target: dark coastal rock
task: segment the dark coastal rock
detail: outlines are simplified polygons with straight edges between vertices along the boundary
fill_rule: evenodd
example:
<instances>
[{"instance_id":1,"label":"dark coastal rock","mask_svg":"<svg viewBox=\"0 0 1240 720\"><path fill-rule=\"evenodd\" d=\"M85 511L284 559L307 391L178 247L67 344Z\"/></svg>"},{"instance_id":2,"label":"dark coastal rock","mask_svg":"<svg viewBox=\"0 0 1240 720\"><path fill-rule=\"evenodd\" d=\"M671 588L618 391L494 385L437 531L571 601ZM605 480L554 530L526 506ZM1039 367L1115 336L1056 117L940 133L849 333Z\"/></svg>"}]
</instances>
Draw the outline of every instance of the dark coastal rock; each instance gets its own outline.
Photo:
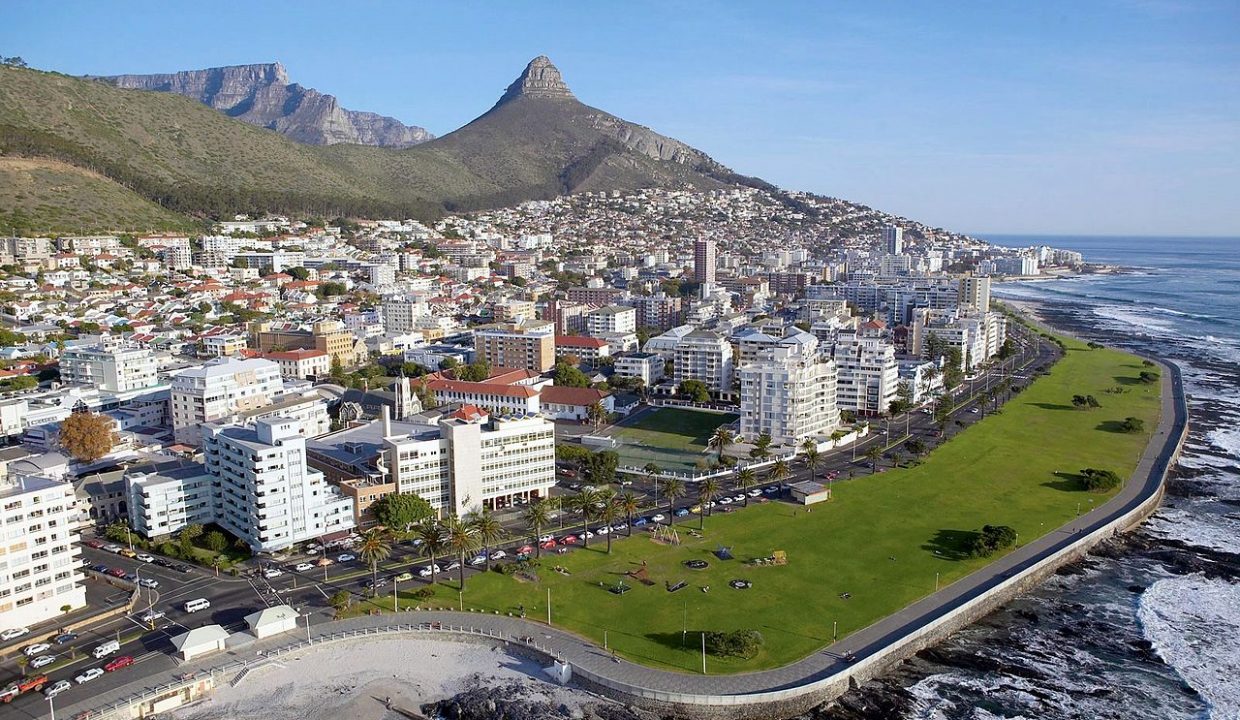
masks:
<instances>
[{"instance_id":1,"label":"dark coastal rock","mask_svg":"<svg viewBox=\"0 0 1240 720\"><path fill-rule=\"evenodd\" d=\"M440 702L423 705L421 711L425 716L456 720L658 720L658 716L632 707L606 702L589 702L579 709L550 702L521 683L507 683L499 685L472 687Z\"/></svg>"}]
</instances>

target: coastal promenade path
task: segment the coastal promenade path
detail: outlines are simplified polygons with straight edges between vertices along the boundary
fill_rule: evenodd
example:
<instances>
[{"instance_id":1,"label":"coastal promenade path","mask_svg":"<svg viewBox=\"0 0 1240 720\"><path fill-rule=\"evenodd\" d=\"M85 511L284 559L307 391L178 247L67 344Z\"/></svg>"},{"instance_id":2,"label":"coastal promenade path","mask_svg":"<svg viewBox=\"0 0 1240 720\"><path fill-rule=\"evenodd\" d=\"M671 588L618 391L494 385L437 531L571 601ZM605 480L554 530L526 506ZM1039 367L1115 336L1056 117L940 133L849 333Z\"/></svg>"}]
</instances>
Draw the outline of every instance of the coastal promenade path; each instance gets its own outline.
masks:
<instances>
[{"instance_id":1,"label":"coastal promenade path","mask_svg":"<svg viewBox=\"0 0 1240 720\"><path fill-rule=\"evenodd\" d=\"M1116 497L1057 529L1018 548L984 568L811 655L783 667L751 673L716 675L708 674L693 674L644 666L613 656L611 652L554 625L554 607L550 627L546 621L467 612L422 611L362 617L316 624L307 633L317 642L343 632L382 628L411 623L408 632L430 635L451 631L452 626L469 628L471 633L488 635L567 663L615 690L679 696L677 703L696 696L704 706L723 698L742 705L748 696L759 702L763 694L800 688L847 675L849 669L897 643L1075 543L1083 537L1126 516L1161 494L1163 480L1176 455L1188 421L1180 371L1174 365L1158 362L1164 373L1159 424L1130 479ZM262 661L265 653L301 641L294 632L240 650L183 665L176 674L200 672L238 660ZM66 716L106 706L174 679L151 676L67 709ZM427 629L425 623L440 624Z\"/></svg>"}]
</instances>

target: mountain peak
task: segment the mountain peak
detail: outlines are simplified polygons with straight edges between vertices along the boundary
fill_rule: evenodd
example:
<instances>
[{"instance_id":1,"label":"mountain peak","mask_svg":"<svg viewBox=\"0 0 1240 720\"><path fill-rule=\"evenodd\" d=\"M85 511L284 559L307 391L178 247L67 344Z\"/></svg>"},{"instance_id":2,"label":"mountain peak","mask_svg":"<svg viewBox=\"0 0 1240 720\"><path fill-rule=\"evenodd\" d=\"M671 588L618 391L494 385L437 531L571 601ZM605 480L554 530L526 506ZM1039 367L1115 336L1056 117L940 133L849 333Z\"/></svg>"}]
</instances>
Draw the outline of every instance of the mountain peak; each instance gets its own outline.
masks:
<instances>
[{"instance_id":1,"label":"mountain peak","mask_svg":"<svg viewBox=\"0 0 1240 720\"><path fill-rule=\"evenodd\" d=\"M532 60L517 79L509 86L498 102L497 106L515 98L522 96L558 99L574 99L574 96L563 80L560 72L548 57L540 55Z\"/></svg>"}]
</instances>

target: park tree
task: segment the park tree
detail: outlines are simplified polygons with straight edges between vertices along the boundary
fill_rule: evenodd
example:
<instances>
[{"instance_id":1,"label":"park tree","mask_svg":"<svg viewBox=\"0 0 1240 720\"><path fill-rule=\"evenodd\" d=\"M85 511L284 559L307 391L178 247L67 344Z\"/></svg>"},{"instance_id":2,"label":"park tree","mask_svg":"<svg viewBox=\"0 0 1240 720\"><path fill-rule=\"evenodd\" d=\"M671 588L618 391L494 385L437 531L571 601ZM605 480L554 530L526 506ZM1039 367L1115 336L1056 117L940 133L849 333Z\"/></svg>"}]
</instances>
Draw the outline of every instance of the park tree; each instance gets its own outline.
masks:
<instances>
[{"instance_id":1,"label":"park tree","mask_svg":"<svg viewBox=\"0 0 1240 720\"><path fill-rule=\"evenodd\" d=\"M597 401L588 406L587 411L587 419L594 428L596 432L607 422L608 414L605 408L601 402Z\"/></svg>"},{"instance_id":2,"label":"park tree","mask_svg":"<svg viewBox=\"0 0 1240 720\"><path fill-rule=\"evenodd\" d=\"M84 412L74 412L62 422L60 428L60 444L77 461L87 463L97 460L111 451L117 439L111 418L98 413Z\"/></svg>"},{"instance_id":3,"label":"park tree","mask_svg":"<svg viewBox=\"0 0 1240 720\"><path fill-rule=\"evenodd\" d=\"M679 389L681 394L693 402L702 403L706 403L710 401L710 396L709 389L702 381L689 379L682 382Z\"/></svg>"},{"instance_id":4,"label":"park tree","mask_svg":"<svg viewBox=\"0 0 1240 720\"><path fill-rule=\"evenodd\" d=\"M204 538L204 546L209 550L215 553L219 553L226 549L228 545L228 541L224 533L218 530L213 530L207 532Z\"/></svg>"},{"instance_id":5,"label":"park tree","mask_svg":"<svg viewBox=\"0 0 1240 720\"><path fill-rule=\"evenodd\" d=\"M1128 417L1119 425L1122 432L1129 433L1141 433L1144 429L1144 421L1135 417Z\"/></svg>"},{"instance_id":6,"label":"park tree","mask_svg":"<svg viewBox=\"0 0 1240 720\"><path fill-rule=\"evenodd\" d=\"M969 556L974 557L988 557L1000 550L1013 546L1016 542L1017 534L1015 530L1008 526L1001 526L985 525L980 533L976 533L970 541L966 549Z\"/></svg>"},{"instance_id":7,"label":"park tree","mask_svg":"<svg viewBox=\"0 0 1240 720\"><path fill-rule=\"evenodd\" d=\"M1080 471L1081 484L1088 490L1095 491L1103 491L1112 489L1119 486L1122 482L1122 478L1115 472L1107 469L1086 468Z\"/></svg>"},{"instance_id":8,"label":"park tree","mask_svg":"<svg viewBox=\"0 0 1240 720\"><path fill-rule=\"evenodd\" d=\"M686 494L686 489L683 480L673 477L664 480L664 491L669 503L669 525L673 525L675 520L675 508L676 502Z\"/></svg>"},{"instance_id":9,"label":"park tree","mask_svg":"<svg viewBox=\"0 0 1240 720\"><path fill-rule=\"evenodd\" d=\"M382 497L371 506L372 513L379 522L391 530L406 533L410 532L415 525L425 519L434 515L434 511L428 501L413 493L391 493Z\"/></svg>"},{"instance_id":10,"label":"park tree","mask_svg":"<svg viewBox=\"0 0 1240 720\"><path fill-rule=\"evenodd\" d=\"M178 537L183 553L187 557L191 555L194 541L203 535L204 531L203 525L198 523L192 523L183 528L180 532Z\"/></svg>"},{"instance_id":11,"label":"park tree","mask_svg":"<svg viewBox=\"0 0 1240 720\"><path fill-rule=\"evenodd\" d=\"M458 380L470 382L483 382L490 376L491 370L489 365L485 359L480 358L464 367L456 370L455 376Z\"/></svg>"},{"instance_id":12,"label":"park tree","mask_svg":"<svg viewBox=\"0 0 1240 720\"><path fill-rule=\"evenodd\" d=\"M377 567L379 563L385 560L390 556L392 549L390 533L380 528L372 528L363 534L359 549L359 557L371 566L372 572L372 588L377 586Z\"/></svg>"},{"instance_id":13,"label":"park tree","mask_svg":"<svg viewBox=\"0 0 1240 720\"><path fill-rule=\"evenodd\" d=\"M734 433L724 425L715 430L708 442L709 447L716 450L718 455L718 460L722 463L725 452L728 446L732 444L735 439Z\"/></svg>"},{"instance_id":14,"label":"park tree","mask_svg":"<svg viewBox=\"0 0 1240 720\"><path fill-rule=\"evenodd\" d=\"M584 388L590 386L590 377L573 364L569 363L566 358L561 358L555 365L553 369L553 379L555 385L565 387L579 387Z\"/></svg>"},{"instance_id":15,"label":"park tree","mask_svg":"<svg viewBox=\"0 0 1240 720\"><path fill-rule=\"evenodd\" d=\"M340 590L332 595L329 599L329 605L339 613L342 613L350 607L352 596L347 590Z\"/></svg>"}]
</instances>

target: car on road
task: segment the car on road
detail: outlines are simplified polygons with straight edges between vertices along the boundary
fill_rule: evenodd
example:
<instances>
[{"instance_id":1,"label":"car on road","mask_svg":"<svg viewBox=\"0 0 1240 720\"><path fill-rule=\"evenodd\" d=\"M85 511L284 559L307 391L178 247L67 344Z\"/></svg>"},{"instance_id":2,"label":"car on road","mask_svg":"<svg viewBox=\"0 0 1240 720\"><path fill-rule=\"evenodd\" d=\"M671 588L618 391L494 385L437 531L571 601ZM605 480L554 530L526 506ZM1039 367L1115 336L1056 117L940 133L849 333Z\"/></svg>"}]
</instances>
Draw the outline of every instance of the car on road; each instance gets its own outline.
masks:
<instances>
[{"instance_id":1,"label":"car on road","mask_svg":"<svg viewBox=\"0 0 1240 720\"><path fill-rule=\"evenodd\" d=\"M557 545L557 541L553 538L546 541L539 543L539 547L543 549L554 549Z\"/></svg>"},{"instance_id":2,"label":"car on road","mask_svg":"<svg viewBox=\"0 0 1240 720\"><path fill-rule=\"evenodd\" d=\"M145 563L150 563L154 562L155 558L154 556L146 553L138 553L134 558Z\"/></svg>"},{"instance_id":3,"label":"car on road","mask_svg":"<svg viewBox=\"0 0 1240 720\"><path fill-rule=\"evenodd\" d=\"M975 408L971 408L969 412L973 414L979 414L980 412L979 408L973 407Z\"/></svg>"},{"instance_id":4,"label":"car on road","mask_svg":"<svg viewBox=\"0 0 1240 720\"><path fill-rule=\"evenodd\" d=\"M642 527L646 525L651 521L646 518L642 517L634 520L632 524L635 527Z\"/></svg>"},{"instance_id":5,"label":"car on road","mask_svg":"<svg viewBox=\"0 0 1240 720\"><path fill-rule=\"evenodd\" d=\"M120 578L124 578L127 573L123 568L115 568L107 570L107 574Z\"/></svg>"},{"instance_id":6,"label":"car on road","mask_svg":"<svg viewBox=\"0 0 1240 720\"><path fill-rule=\"evenodd\" d=\"M418 570L418 575L423 578L431 577L434 574L441 572L440 567L436 564L434 565L430 565L423 567Z\"/></svg>"},{"instance_id":7,"label":"car on road","mask_svg":"<svg viewBox=\"0 0 1240 720\"><path fill-rule=\"evenodd\" d=\"M269 567L263 570L263 574L265 578L270 579L282 576L284 574L283 570L276 567Z\"/></svg>"},{"instance_id":8,"label":"car on road","mask_svg":"<svg viewBox=\"0 0 1240 720\"><path fill-rule=\"evenodd\" d=\"M41 642L26 646L23 650L23 653L28 657L34 657L44 653L52 647L49 643Z\"/></svg>"},{"instance_id":9,"label":"car on road","mask_svg":"<svg viewBox=\"0 0 1240 720\"><path fill-rule=\"evenodd\" d=\"M304 572L308 571L313 570L314 566L312 563L306 562L301 562L296 565L294 569L298 572Z\"/></svg>"},{"instance_id":10,"label":"car on road","mask_svg":"<svg viewBox=\"0 0 1240 720\"><path fill-rule=\"evenodd\" d=\"M507 553L503 550L496 550L491 553L490 559L494 561L495 560L500 560L507 557Z\"/></svg>"},{"instance_id":11,"label":"car on road","mask_svg":"<svg viewBox=\"0 0 1240 720\"><path fill-rule=\"evenodd\" d=\"M84 542L84 544L91 548L98 549L103 548L105 544L104 542L97 539L92 539Z\"/></svg>"},{"instance_id":12,"label":"car on road","mask_svg":"<svg viewBox=\"0 0 1240 720\"><path fill-rule=\"evenodd\" d=\"M137 583L143 587L155 589L159 587L159 583L157 580L150 578L140 578Z\"/></svg>"},{"instance_id":13,"label":"car on road","mask_svg":"<svg viewBox=\"0 0 1240 720\"><path fill-rule=\"evenodd\" d=\"M341 563L350 562L356 560L356 556L350 553L343 553L337 556L336 560Z\"/></svg>"},{"instance_id":14,"label":"car on road","mask_svg":"<svg viewBox=\"0 0 1240 720\"><path fill-rule=\"evenodd\" d=\"M113 553L119 553L123 548L122 546L115 544L108 544L103 547L104 550Z\"/></svg>"},{"instance_id":15,"label":"car on road","mask_svg":"<svg viewBox=\"0 0 1240 720\"><path fill-rule=\"evenodd\" d=\"M110 572L108 566L101 564L96 564L91 566L91 570L102 574Z\"/></svg>"},{"instance_id":16,"label":"car on road","mask_svg":"<svg viewBox=\"0 0 1240 720\"><path fill-rule=\"evenodd\" d=\"M393 576L392 580L395 582L402 582L411 581L414 577L413 572L406 571Z\"/></svg>"},{"instance_id":17,"label":"car on road","mask_svg":"<svg viewBox=\"0 0 1240 720\"><path fill-rule=\"evenodd\" d=\"M745 494L741 493L736 494L738 495L732 496L732 500L735 502L743 502L745 499Z\"/></svg>"},{"instance_id":18,"label":"car on road","mask_svg":"<svg viewBox=\"0 0 1240 720\"><path fill-rule=\"evenodd\" d=\"M145 623L151 623L166 616L165 612L152 609L149 610L140 617L140 620Z\"/></svg>"},{"instance_id":19,"label":"car on road","mask_svg":"<svg viewBox=\"0 0 1240 720\"><path fill-rule=\"evenodd\" d=\"M64 645L78 639L79 635L77 633L67 632L56 636L52 641L57 645Z\"/></svg>"},{"instance_id":20,"label":"car on road","mask_svg":"<svg viewBox=\"0 0 1240 720\"><path fill-rule=\"evenodd\" d=\"M136 558L138 553L131 549L124 548L119 551L118 554L128 558Z\"/></svg>"},{"instance_id":21,"label":"car on road","mask_svg":"<svg viewBox=\"0 0 1240 720\"><path fill-rule=\"evenodd\" d=\"M104 675L104 669L96 667L86 670L74 678L74 681L79 685L87 683Z\"/></svg>"},{"instance_id":22,"label":"car on road","mask_svg":"<svg viewBox=\"0 0 1240 720\"><path fill-rule=\"evenodd\" d=\"M550 534L544 534L538 538L538 543L544 543L554 540L554 536Z\"/></svg>"},{"instance_id":23,"label":"car on road","mask_svg":"<svg viewBox=\"0 0 1240 720\"><path fill-rule=\"evenodd\" d=\"M42 655L35 658L29 663L30 668L38 669L51 664L56 661L56 655Z\"/></svg>"},{"instance_id":24,"label":"car on road","mask_svg":"<svg viewBox=\"0 0 1240 720\"><path fill-rule=\"evenodd\" d=\"M0 632L0 640L9 641L17 638L29 633L30 631L28 627L20 627L18 628L13 628Z\"/></svg>"},{"instance_id":25,"label":"car on road","mask_svg":"<svg viewBox=\"0 0 1240 720\"><path fill-rule=\"evenodd\" d=\"M40 691L49 679L44 673L36 676L23 678L9 685L0 691L0 700L4 703L10 703L16 698L23 694L33 691Z\"/></svg>"},{"instance_id":26,"label":"car on road","mask_svg":"<svg viewBox=\"0 0 1240 720\"><path fill-rule=\"evenodd\" d=\"M663 514L659 513L654 515L651 519L652 522L659 523L663 522L667 519Z\"/></svg>"},{"instance_id":27,"label":"car on road","mask_svg":"<svg viewBox=\"0 0 1240 720\"><path fill-rule=\"evenodd\" d=\"M304 553L307 555L314 556L319 553L319 548L315 546L312 546L305 548Z\"/></svg>"},{"instance_id":28,"label":"car on road","mask_svg":"<svg viewBox=\"0 0 1240 720\"><path fill-rule=\"evenodd\" d=\"M561 545L574 545L579 542L579 538L575 535L567 535L560 540Z\"/></svg>"},{"instance_id":29,"label":"car on road","mask_svg":"<svg viewBox=\"0 0 1240 720\"><path fill-rule=\"evenodd\" d=\"M756 498L762 496L762 489L755 488L748 491L747 495L751 498Z\"/></svg>"},{"instance_id":30,"label":"car on road","mask_svg":"<svg viewBox=\"0 0 1240 720\"><path fill-rule=\"evenodd\" d=\"M113 672L132 665L134 664L134 658L131 656L119 656L112 660L103 667L106 672Z\"/></svg>"},{"instance_id":31,"label":"car on road","mask_svg":"<svg viewBox=\"0 0 1240 720\"><path fill-rule=\"evenodd\" d=\"M598 528L595 531L598 535L603 536L609 534L610 530L608 526L602 526Z\"/></svg>"},{"instance_id":32,"label":"car on road","mask_svg":"<svg viewBox=\"0 0 1240 720\"><path fill-rule=\"evenodd\" d=\"M690 514L689 509L683 508L678 508L673 514L677 517L684 517Z\"/></svg>"},{"instance_id":33,"label":"car on road","mask_svg":"<svg viewBox=\"0 0 1240 720\"><path fill-rule=\"evenodd\" d=\"M763 493L769 495L777 494L779 491L779 486L769 486L764 488L763 489Z\"/></svg>"},{"instance_id":34,"label":"car on road","mask_svg":"<svg viewBox=\"0 0 1240 720\"><path fill-rule=\"evenodd\" d=\"M455 570L460 569L461 565L459 561L453 561L443 568L443 571L446 572Z\"/></svg>"},{"instance_id":35,"label":"car on road","mask_svg":"<svg viewBox=\"0 0 1240 720\"><path fill-rule=\"evenodd\" d=\"M66 680L62 680L48 687L44 691L44 695L46 699L51 699L66 691L72 687L72 683Z\"/></svg>"},{"instance_id":36,"label":"car on road","mask_svg":"<svg viewBox=\"0 0 1240 720\"><path fill-rule=\"evenodd\" d=\"M719 503L722 505L731 505L733 502L733 498L724 496L720 499Z\"/></svg>"},{"instance_id":37,"label":"car on road","mask_svg":"<svg viewBox=\"0 0 1240 720\"><path fill-rule=\"evenodd\" d=\"M487 555L483 554L479 554L474 557L468 561L470 566L476 566L483 565L487 560Z\"/></svg>"},{"instance_id":38,"label":"car on road","mask_svg":"<svg viewBox=\"0 0 1240 720\"><path fill-rule=\"evenodd\" d=\"M373 589L386 586L389 582L389 578L385 577L380 577L373 579L367 579L361 583L362 588Z\"/></svg>"}]
</instances>

